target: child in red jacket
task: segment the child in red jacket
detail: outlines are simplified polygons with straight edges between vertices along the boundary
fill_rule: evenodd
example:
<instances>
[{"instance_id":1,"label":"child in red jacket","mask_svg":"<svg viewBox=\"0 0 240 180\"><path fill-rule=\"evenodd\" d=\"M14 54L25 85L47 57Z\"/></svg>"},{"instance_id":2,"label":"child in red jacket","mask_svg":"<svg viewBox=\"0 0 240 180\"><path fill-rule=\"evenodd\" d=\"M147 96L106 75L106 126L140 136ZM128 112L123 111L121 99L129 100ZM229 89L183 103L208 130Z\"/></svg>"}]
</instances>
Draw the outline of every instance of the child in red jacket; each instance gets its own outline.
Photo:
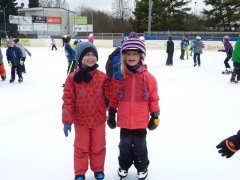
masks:
<instances>
[{"instance_id":1,"label":"child in red jacket","mask_svg":"<svg viewBox=\"0 0 240 180\"><path fill-rule=\"evenodd\" d=\"M3 57L2 52L0 47L0 75L2 80L4 81L6 78L6 73L3 61Z\"/></svg>"},{"instance_id":2,"label":"child in red jacket","mask_svg":"<svg viewBox=\"0 0 240 180\"><path fill-rule=\"evenodd\" d=\"M76 57L79 66L77 70L73 72L67 77L64 88L62 112L62 121L64 125L64 133L66 137L70 131L73 123L75 130L74 151L74 162L75 180L84 180L86 171L88 170L88 161L90 161L90 167L93 172L96 179L99 180L104 180L104 164L106 151L105 144L105 133L106 111L105 99L108 97L108 89L110 82L108 76L104 73L98 70L98 66L96 63L98 59L98 53L96 47L92 44L88 42L80 42L76 48Z\"/></svg>"},{"instance_id":3,"label":"child in red jacket","mask_svg":"<svg viewBox=\"0 0 240 180\"><path fill-rule=\"evenodd\" d=\"M160 112L159 104L158 88L156 80L153 75L148 72L147 67L143 63L146 53L145 45L141 40L137 38L136 33L133 32L129 34L128 39L123 42L121 49L121 64L122 76L114 77L111 80L111 88L113 93L110 94L110 102L108 124L110 128L116 128L116 122L115 117L117 112L117 126L120 127L120 138L119 149L120 153L118 158L119 162L119 166L118 175L122 178L126 177L128 173L128 170L133 163L137 171L138 180L144 180L147 176L149 163L147 145L146 141L147 129L153 130L159 125L159 121L158 117Z\"/></svg>"}]
</instances>

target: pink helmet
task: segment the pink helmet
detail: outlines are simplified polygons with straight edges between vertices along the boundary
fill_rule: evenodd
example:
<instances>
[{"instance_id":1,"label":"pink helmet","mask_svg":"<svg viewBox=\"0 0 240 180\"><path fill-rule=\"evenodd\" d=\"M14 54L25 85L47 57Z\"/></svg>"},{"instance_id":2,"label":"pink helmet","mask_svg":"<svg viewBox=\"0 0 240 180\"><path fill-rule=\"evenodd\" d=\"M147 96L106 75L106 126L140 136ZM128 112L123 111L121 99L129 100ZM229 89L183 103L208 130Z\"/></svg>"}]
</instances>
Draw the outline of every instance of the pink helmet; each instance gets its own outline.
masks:
<instances>
[{"instance_id":1,"label":"pink helmet","mask_svg":"<svg viewBox=\"0 0 240 180\"><path fill-rule=\"evenodd\" d=\"M228 41L230 40L230 37L227 35L226 34L223 38L223 40Z\"/></svg>"}]
</instances>

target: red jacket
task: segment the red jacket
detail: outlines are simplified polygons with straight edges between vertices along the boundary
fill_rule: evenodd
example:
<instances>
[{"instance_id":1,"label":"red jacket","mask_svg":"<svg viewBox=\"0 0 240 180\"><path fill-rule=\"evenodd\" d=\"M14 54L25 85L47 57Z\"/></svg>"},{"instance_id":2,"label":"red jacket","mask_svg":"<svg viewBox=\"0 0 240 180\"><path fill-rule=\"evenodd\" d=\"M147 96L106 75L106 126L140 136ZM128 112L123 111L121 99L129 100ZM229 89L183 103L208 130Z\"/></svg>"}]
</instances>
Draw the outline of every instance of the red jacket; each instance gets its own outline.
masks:
<instances>
[{"instance_id":1,"label":"red jacket","mask_svg":"<svg viewBox=\"0 0 240 180\"><path fill-rule=\"evenodd\" d=\"M111 82L111 86L112 92L110 98L110 108L117 109L117 123L118 127L130 129L143 129L147 128L149 120L149 113L154 112L160 112L159 104L158 88L156 80L153 75L148 72L146 66L141 66L136 74L134 74L128 71L125 74L123 80L117 80L112 78ZM144 94L148 94L148 98L144 98Z\"/></svg>"},{"instance_id":2,"label":"red jacket","mask_svg":"<svg viewBox=\"0 0 240 180\"><path fill-rule=\"evenodd\" d=\"M106 109L105 98L108 97L108 90L110 81L107 75L97 69L90 72L93 78L90 82L86 83L87 82L82 82L78 84L72 80L76 72L71 73L67 78L65 83L64 92L62 99L63 99L62 112L62 122L65 124L70 124L74 123L90 127L92 127L106 121Z\"/></svg>"}]
</instances>

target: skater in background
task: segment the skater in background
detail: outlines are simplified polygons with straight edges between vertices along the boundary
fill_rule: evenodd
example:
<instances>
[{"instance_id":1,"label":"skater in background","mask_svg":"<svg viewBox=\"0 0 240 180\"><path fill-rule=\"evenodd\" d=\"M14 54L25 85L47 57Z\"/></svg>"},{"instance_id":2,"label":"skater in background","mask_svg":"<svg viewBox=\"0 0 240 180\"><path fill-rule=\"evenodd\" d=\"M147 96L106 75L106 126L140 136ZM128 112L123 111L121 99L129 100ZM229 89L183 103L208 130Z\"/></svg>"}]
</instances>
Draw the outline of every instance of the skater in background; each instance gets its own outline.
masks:
<instances>
[{"instance_id":1,"label":"skater in background","mask_svg":"<svg viewBox=\"0 0 240 180\"><path fill-rule=\"evenodd\" d=\"M6 78L6 73L3 61L3 57L1 47L0 48L0 71L1 79L4 81Z\"/></svg>"},{"instance_id":2,"label":"skater in background","mask_svg":"<svg viewBox=\"0 0 240 180\"><path fill-rule=\"evenodd\" d=\"M56 44L54 38L52 36L51 41L51 46L52 46L51 50L55 49L56 51L57 49Z\"/></svg>"},{"instance_id":3,"label":"skater in background","mask_svg":"<svg viewBox=\"0 0 240 180\"><path fill-rule=\"evenodd\" d=\"M189 53L190 49L189 36L187 35L185 35L185 39L186 45L185 50L186 58L189 59Z\"/></svg>"},{"instance_id":4,"label":"skater in background","mask_svg":"<svg viewBox=\"0 0 240 180\"><path fill-rule=\"evenodd\" d=\"M196 39L195 39L193 47L192 46L194 55L193 57L194 63L193 67L194 65L194 67L198 65L200 68L201 64L201 60L200 55L202 54L202 50L204 47L204 45L202 41L201 42L201 38L200 36L196 36Z\"/></svg>"},{"instance_id":5,"label":"skater in background","mask_svg":"<svg viewBox=\"0 0 240 180\"><path fill-rule=\"evenodd\" d=\"M72 45L71 44L71 48L75 50L79 42L83 42L79 39L75 39Z\"/></svg>"},{"instance_id":6,"label":"skater in background","mask_svg":"<svg viewBox=\"0 0 240 180\"><path fill-rule=\"evenodd\" d=\"M121 49L122 43L128 38L124 36L123 37L123 38L120 44L108 57L108 59L105 66L106 73L110 79L111 78L113 77L113 74L117 79L121 79L122 77L120 66L121 56Z\"/></svg>"},{"instance_id":7,"label":"skater in background","mask_svg":"<svg viewBox=\"0 0 240 180\"><path fill-rule=\"evenodd\" d=\"M22 73L26 73L25 63L27 54L31 57L31 52L20 43L18 38L14 39L14 41L17 48L18 46L21 50L22 54L22 58L23 64L21 65L22 71Z\"/></svg>"},{"instance_id":8,"label":"skater in background","mask_svg":"<svg viewBox=\"0 0 240 180\"><path fill-rule=\"evenodd\" d=\"M70 43L71 39L71 38L72 37L68 36L64 38L65 45L64 46L65 54L67 58L68 61L67 76L74 71L77 67L77 62L75 56L75 50L73 49L72 48ZM64 88L64 83L63 86Z\"/></svg>"},{"instance_id":9,"label":"skater in background","mask_svg":"<svg viewBox=\"0 0 240 180\"><path fill-rule=\"evenodd\" d=\"M147 129L152 130L156 129L160 123L158 117L160 112L159 103L158 88L156 80L153 75L148 72L147 66L143 64L146 53L146 49L144 43L135 36L130 33L128 39L123 42L121 49L121 70L123 78L117 80L114 76L111 80L111 86L110 103L108 115L109 117L107 123L111 129L116 128L116 123L120 130L120 138L119 149L120 153L118 158L119 164L118 175L122 178L127 177L129 168L134 165L137 170L138 179L143 180L147 178L149 162L146 138L147 134ZM117 115L117 124L116 121L116 113Z\"/></svg>"},{"instance_id":10,"label":"skater in background","mask_svg":"<svg viewBox=\"0 0 240 180\"><path fill-rule=\"evenodd\" d=\"M91 32L88 37L88 42L89 42L93 44L94 42L94 36Z\"/></svg>"},{"instance_id":11,"label":"skater in background","mask_svg":"<svg viewBox=\"0 0 240 180\"><path fill-rule=\"evenodd\" d=\"M72 128L72 124L74 124L75 133L74 148L74 164L75 180L85 180L85 173L87 172L90 161L90 167L94 174L96 180L104 180L104 166L106 151L105 129L106 123L106 110L105 99L109 97L108 93L109 89L110 80L106 74L97 69L98 53L96 47L92 44L88 42L80 42L76 49L76 57L79 66L77 70L69 75L66 80L64 90L62 112L62 121L64 125L64 135L67 137Z\"/></svg>"},{"instance_id":12,"label":"skater in background","mask_svg":"<svg viewBox=\"0 0 240 180\"><path fill-rule=\"evenodd\" d=\"M8 49L7 47L6 53L8 64L11 68L11 76L10 83L14 82L15 80L15 72L17 72L18 77L18 81L20 84L23 80L22 73L22 69L21 65L23 65L21 49L15 46L15 44L13 40L9 40L8 39L7 44Z\"/></svg>"},{"instance_id":13,"label":"skater in background","mask_svg":"<svg viewBox=\"0 0 240 180\"><path fill-rule=\"evenodd\" d=\"M230 66L228 62L230 62L228 61L232 58L232 54L233 48L230 42L228 41L230 41L230 37L226 35L227 36L224 36L222 41L224 45L224 49L220 50L217 51L220 52L226 52L227 57L225 58L224 63L225 67L225 71L222 71L222 74L231 74L232 72L231 66Z\"/></svg>"},{"instance_id":14,"label":"skater in background","mask_svg":"<svg viewBox=\"0 0 240 180\"><path fill-rule=\"evenodd\" d=\"M232 83L239 83L240 81L240 36L235 44L234 49L232 55L233 66L233 70L232 75L230 81Z\"/></svg>"},{"instance_id":15,"label":"skater in background","mask_svg":"<svg viewBox=\"0 0 240 180\"><path fill-rule=\"evenodd\" d=\"M180 44L181 53L180 58L182 60L184 60L184 58L186 46L185 36L183 36L181 41Z\"/></svg>"},{"instance_id":16,"label":"skater in background","mask_svg":"<svg viewBox=\"0 0 240 180\"><path fill-rule=\"evenodd\" d=\"M174 47L174 43L172 39L172 36L169 36L167 43L167 49L166 50L167 54L167 58L166 65L168 66L172 66L173 65L173 61Z\"/></svg>"},{"instance_id":17,"label":"skater in background","mask_svg":"<svg viewBox=\"0 0 240 180\"><path fill-rule=\"evenodd\" d=\"M193 39L190 43L190 56L192 56L193 50L194 41Z\"/></svg>"},{"instance_id":18,"label":"skater in background","mask_svg":"<svg viewBox=\"0 0 240 180\"><path fill-rule=\"evenodd\" d=\"M112 78L115 71L115 75L116 77L116 72L119 72L120 70L120 61L121 55L120 50L121 52L121 46L118 46L108 57L108 59L105 66L106 73L110 79L111 78Z\"/></svg>"},{"instance_id":19,"label":"skater in background","mask_svg":"<svg viewBox=\"0 0 240 180\"><path fill-rule=\"evenodd\" d=\"M218 151L221 155L222 156L228 158L232 157L240 148L240 129L237 134L229 137L226 139L225 139L216 146L217 150L218 149L220 150Z\"/></svg>"}]
</instances>

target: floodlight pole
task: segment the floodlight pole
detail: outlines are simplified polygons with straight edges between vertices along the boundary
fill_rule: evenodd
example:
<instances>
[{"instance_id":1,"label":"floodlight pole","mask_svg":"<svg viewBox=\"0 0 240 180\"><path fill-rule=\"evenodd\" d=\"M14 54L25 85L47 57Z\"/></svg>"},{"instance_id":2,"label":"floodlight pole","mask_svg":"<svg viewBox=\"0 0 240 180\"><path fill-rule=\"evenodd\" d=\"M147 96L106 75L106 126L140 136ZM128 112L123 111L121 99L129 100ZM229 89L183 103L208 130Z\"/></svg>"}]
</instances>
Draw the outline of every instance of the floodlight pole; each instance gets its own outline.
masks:
<instances>
[{"instance_id":1,"label":"floodlight pole","mask_svg":"<svg viewBox=\"0 0 240 180\"><path fill-rule=\"evenodd\" d=\"M151 27L152 15L151 17L152 11L152 0L149 0L149 8L148 21L148 35L152 34L151 33Z\"/></svg>"}]
</instances>

